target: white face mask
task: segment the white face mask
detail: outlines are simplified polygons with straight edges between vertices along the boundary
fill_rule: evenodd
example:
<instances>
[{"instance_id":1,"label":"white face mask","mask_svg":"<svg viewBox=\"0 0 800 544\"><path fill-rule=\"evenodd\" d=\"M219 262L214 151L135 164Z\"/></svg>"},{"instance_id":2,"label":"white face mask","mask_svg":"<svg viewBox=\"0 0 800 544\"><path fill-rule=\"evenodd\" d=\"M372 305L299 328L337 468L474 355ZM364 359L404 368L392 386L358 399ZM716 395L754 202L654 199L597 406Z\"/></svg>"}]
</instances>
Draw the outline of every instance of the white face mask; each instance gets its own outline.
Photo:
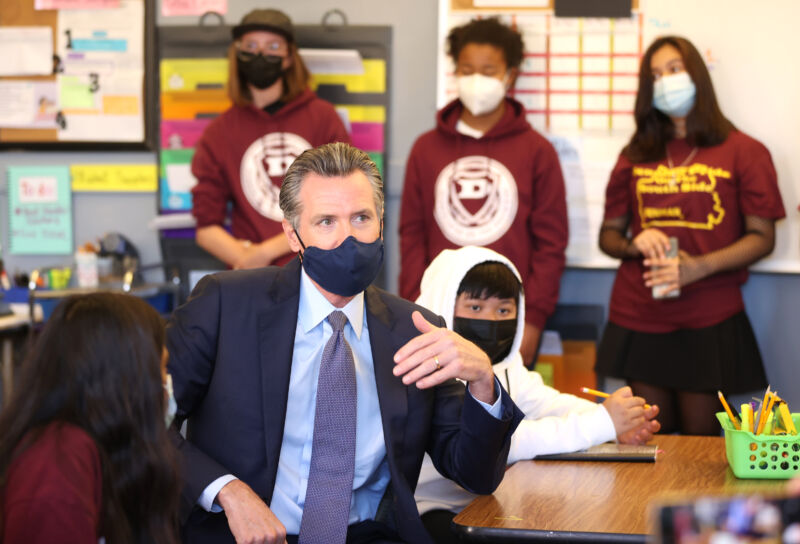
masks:
<instances>
[{"instance_id":1,"label":"white face mask","mask_svg":"<svg viewBox=\"0 0 800 544\"><path fill-rule=\"evenodd\" d=\"M457 80L458 96L462 103L473 115L478 116L483 115L492 111L498 106L506 93L506 88L505 81L477 73L467 76L458 76Z\"/></svg>"},{"instance_id":2,"label":"white face mask","mask_svg":"<svg viewBox=\"0 0 800 544\"><path fill-rule=\"evenodd\" d=\"M685 117L693 107L695 102L696 88L694 83L688 73L684 71L678 73L665 75L654 82L653 91L653 106L668 116L677 117Z\"/></svg>"}]
</instances>

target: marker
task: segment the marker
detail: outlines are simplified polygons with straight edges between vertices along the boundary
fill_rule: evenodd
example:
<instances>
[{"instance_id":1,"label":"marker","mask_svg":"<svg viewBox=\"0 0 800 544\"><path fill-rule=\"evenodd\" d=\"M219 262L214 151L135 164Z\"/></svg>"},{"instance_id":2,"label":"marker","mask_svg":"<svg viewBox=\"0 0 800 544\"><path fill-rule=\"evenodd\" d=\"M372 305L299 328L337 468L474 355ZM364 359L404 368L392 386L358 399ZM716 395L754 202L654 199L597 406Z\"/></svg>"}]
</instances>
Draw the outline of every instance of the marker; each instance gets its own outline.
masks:
<instances>
[{"instance_id":1,"label":"marker","mask_svg":"<svg viewBox=\"0 0 800 544\"><path fill-rule=\"evenodd\" d=\"M599 397L604 398L609 398L611 395L607 393L586 387L582 387L581 392ZM650 409L650 405L645 403L644 407L646 410Z\"/></svg>"},{"instance_id":2,"label":"marker","mask_svg":"<svg viewBox=\"0 0 800 544\"><path fill-rule=\"evenodd\" d=\"M753 430L753 422L754 418L752 405L748 403L741 404L741 430L752 432Z\"/></svg>"},{"instance_id":3,"label":"marker","mask_svg":"<svg viewBox=\"0 0 800 544\"><path fill-rule=\"evenodd\" d=\"M723 395L721 391L718 390L718 395L719 399L723 406L729 418L733 425L736 430L741 430L741 425L738 419L734 414L731 409Z\"/></svg>"}]
</instances>

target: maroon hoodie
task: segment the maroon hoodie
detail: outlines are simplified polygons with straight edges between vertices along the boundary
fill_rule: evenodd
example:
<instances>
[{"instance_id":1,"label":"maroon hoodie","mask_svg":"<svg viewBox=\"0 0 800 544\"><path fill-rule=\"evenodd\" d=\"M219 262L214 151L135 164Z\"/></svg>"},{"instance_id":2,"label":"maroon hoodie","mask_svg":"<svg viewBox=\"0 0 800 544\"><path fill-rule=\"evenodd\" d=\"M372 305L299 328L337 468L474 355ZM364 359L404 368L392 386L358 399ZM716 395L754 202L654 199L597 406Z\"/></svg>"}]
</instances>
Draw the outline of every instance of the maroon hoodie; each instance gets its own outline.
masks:
<instances>
[{"instance_id":1,"label":"maroon hoodie","mask_svg":"<svg viewBox=\"0 0 800 544\"><path fill-rule=\"evenodd\" d=\"M552 145L526 122L523 105L507 96L504 115L497 124L479 139L461 134L455 128L463 107L458 99L444 107L437 116L437 127L419 137L410 154L406 169L399 231L400 235L401 266L399 288L401 297L413 300L419 295L419 286L423 272L440 251L467 245L485 246L505 255L514 263L522 275L526 301L526 321L542 329L557 300L561 274L565 264L565 250L568 240L568 229L564 183L557 154Z\"/></svg>"},{"instance_id":2,"label":"maroon hoodie","mask_svg":"<svg viewBox=\"0 0 800 544\"><path fill-rule=\"evenodd\" d=\"M335 141L350 142L350 138L331 104L319 98L311 90L307 90L272 114L252 106L233 106L211 122L198 143L192 163L192 172L198 181L193 190L193 214L197 221L197 226L222 225L226 215L228 203L232 202L232 235L236 238L259 242L281 233L281 220L283 216L278 204L278 196L283 177L288 167L298 155L307 149ZM288 254L278 265L292 256Z\"/></svg>"}]
</instances>

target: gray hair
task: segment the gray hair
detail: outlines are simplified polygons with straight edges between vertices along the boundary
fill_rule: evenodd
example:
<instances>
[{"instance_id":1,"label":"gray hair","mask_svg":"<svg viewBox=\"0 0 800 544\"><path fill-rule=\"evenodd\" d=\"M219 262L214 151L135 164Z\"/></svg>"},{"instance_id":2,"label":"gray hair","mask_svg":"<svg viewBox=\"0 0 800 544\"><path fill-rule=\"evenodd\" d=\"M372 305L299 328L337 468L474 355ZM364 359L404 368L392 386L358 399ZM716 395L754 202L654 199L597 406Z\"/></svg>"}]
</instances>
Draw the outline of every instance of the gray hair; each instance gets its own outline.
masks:
<instances>
[{"instance_id":1,"label":"gray hair","mask_svg":"<svg viewBox=\"0 0 800 544\"><path fill-rule=\"evenodd\" d=\"M298 225L299 216L302 210L299 195L302 183L307 176L312 173L326 178L346 176L360 170L367 178L372 188L375 207L380 220L383 216L384 202L383 183L379 170L368 154L346 143L336 142L309 149L300 154L287 170L280 191L279 204L286 220L296 229Z\"/></svg>"}]
</instances>

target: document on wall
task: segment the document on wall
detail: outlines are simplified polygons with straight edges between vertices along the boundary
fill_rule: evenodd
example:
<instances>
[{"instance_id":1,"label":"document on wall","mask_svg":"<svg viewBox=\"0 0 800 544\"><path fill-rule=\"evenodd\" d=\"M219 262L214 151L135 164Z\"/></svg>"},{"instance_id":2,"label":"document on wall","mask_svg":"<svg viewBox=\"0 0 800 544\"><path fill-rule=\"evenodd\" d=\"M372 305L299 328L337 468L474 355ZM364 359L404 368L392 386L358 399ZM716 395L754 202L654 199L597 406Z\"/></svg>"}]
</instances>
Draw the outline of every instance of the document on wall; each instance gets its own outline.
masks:
<instances>
[{"instance_id":1,"label":"document on wall","mask_svg":"<svg viewBox=\"0 0 800 544\"><path fill-rule=\"evenodd\" d=\"M39 81L0 81L0 128L23 128L54 129L58 127L56 123L58 94L55 82Z\"/></svg>"},{"instance_id":2,"label":"document on wall","mask_svg":"<svg viewBox=\"0 0 800 544\"><path fill-rule=\"evenodd\" d=\"M162 16L172 16L201 15L210 11L223 15L227 13L228 4L228 0L161 0Z\"/></svg>"},{"instance_id":3,"label":"document on wall","mask_svg":"<svg viewBox=\"0 0 800 544\"><path fill-rule=\"evenodd\" d=\"M144 137L144 116L143 93L144 71L144 4L142 0L119 0L118 7L102 10L102 17L93 9L73 9L59 12L56 51L60 62L57 80L62 118L58 136L60 140L105 141L142 141Z\"/></svg>"},{"instance_id":4,"label":"document on wall","mask_svg":"<svg viewBox=\"0 0 800 544\"><path fill-rule=\"evenodd\" d=\"M0 27L0 56L3 60L0 64L0 76L39 75L50 75L53 71L53 61L52 57L53 45L52 29L48 27L40 27Z\"/></svg>"},{"instance_id":5,"label":"document on wall","mask_svg":"<svg viewBox=\"0 0 800 544\"><path fill-rule=\"evenodd\" d=\"M71 194L68 167L64 166L19 166L8 168L9 212L9 231L10 253L18 255L67 255L72 253L73 246Z\"/></svg>"}]
</instances>

